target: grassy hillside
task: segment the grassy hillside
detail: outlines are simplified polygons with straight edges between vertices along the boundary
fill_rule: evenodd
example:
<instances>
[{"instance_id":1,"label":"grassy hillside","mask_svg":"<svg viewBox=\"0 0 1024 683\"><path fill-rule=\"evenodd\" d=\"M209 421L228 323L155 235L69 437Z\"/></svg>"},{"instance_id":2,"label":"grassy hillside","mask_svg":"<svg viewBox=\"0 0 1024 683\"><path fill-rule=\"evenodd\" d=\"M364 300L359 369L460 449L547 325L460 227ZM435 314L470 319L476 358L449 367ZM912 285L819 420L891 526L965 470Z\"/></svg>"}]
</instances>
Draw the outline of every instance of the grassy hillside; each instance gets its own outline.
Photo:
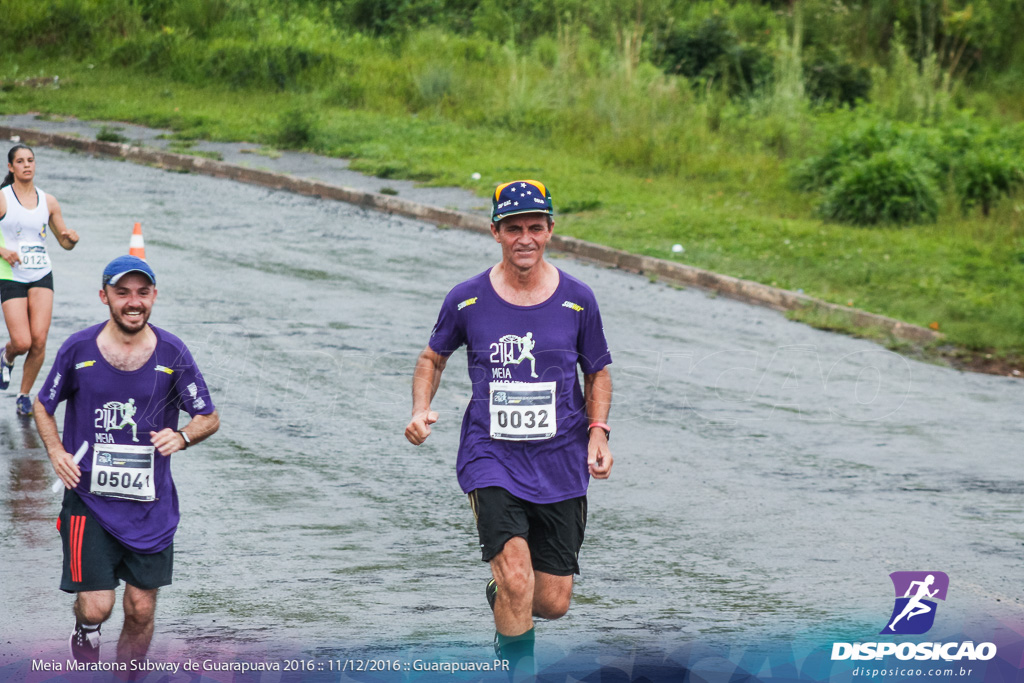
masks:
<instances>
[{"instance_id":1,"label":"grassy hillside","mask_svg":"<svg viewBox=\"0 0 1024 683\"><path fill-rule=\"evenodd\" d=\"M354 167L378 175L469 187L485 196L497 182L524 175L542 178L554 189L560 231L602 243L776 285L937 328L963 349L1024 357L1024 128L1021 124L1024 44L1008 22L1024 20L1018 3L749 2L507 3L490 0L320 3L212 0L65 0L32 4L2 1L0 8L10 27L0 38L0 113L31 111L130 121L175 129L180 137L243 140L354 158Z\"/></svg>"}]
</instances>

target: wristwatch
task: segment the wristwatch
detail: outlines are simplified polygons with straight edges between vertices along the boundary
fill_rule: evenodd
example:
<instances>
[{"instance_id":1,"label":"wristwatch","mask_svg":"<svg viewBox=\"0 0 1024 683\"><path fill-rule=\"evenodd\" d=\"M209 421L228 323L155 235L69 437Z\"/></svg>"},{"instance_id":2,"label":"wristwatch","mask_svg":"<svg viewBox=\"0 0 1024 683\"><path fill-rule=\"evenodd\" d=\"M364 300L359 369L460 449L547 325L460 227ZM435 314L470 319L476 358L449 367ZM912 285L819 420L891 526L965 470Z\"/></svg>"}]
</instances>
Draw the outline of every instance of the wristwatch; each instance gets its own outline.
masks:
<instances>
[{"instance_id":1,"label":"wristwatch","mask_svg":"<svg viewBox=\"0 0 1024 683\"><path fill-rule=\"evenodd\" d=\"M180 450L185 450L191 445L191 441L187 434L182 430L178 430L177 432L183 439L185 446Z\"/></svg>"}]
</instances>

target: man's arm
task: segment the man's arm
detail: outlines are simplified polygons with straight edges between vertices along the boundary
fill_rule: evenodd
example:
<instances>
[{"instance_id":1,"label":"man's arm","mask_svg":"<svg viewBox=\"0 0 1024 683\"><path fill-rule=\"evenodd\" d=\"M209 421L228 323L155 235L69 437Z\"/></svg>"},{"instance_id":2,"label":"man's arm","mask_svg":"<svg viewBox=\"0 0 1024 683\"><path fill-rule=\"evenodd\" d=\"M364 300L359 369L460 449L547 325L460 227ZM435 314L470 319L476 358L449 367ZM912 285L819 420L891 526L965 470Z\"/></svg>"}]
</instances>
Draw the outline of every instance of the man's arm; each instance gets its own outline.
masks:
<instances>
[{"instance_id":1,"label":"man's arm","mask_svg":"<svg viewBox=\"0 0 1024 683\"><path fill-rule=\"evenodd\" d=\"M159 432L150 432L151 441L161 455L168 456L189 446L195 445L209 437L219 429L219 414L215 409L211 414L196 414L183 429L177 431L167 427ZM188 445L185 441L185 437L177 432L184 432L188 439Z\"/></svg>"},{"instance_id":2,"label":"man's arm","mask_svg":"<svg viewBox=\"0 0 1024 683\"><path fill-rule=\"evenodd\" d=\"M73 456L65 450L60 438L55 418L47 412L37 397L33 409L34 420L55 472L67 488L73 488L77 486L81 477L81 469L74 463Z\"/></svg>"},{"instance_id":3,"label":"man's arm","mask_svg":"<svg viewBox=\"0 0 1024 683\"><path fill-rule=\"evenodd\" d=\"M446 365L447 357L440 355L427 346L420 355L417 361L413 376L412 389L413 404L412 411L412 418L405 430L405 436L413 445L421 445L431 433L430 425L437 421L439 415L430 409L431 402L438 388L442 374Z\"/></svg>"},{"instance_id":4,"label":"man's arm","mask_svg":"<svg viewBox=\"0 0 1024 683\"><path fill-rule=\"evenodd\" d=\"M595 373L584 375L584 394L588 424L596 422L606 423L610 411L612 395L612 383L607 366ZM605 479L609 477L613 461L608 442L608 436L603 429L596 427L589 432L588 463L590 473L594 478Z\"/></svg>"}]
</instances>

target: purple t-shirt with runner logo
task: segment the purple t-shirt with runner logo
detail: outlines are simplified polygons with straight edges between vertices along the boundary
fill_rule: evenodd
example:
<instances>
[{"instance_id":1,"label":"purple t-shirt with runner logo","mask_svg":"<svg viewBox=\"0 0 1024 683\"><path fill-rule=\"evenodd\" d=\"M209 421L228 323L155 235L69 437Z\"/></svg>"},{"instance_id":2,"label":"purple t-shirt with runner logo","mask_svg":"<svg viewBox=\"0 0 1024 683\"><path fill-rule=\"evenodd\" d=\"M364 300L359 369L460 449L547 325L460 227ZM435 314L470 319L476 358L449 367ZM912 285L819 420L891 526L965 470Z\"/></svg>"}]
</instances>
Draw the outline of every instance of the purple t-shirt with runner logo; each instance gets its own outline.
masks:
<instances>
[{"instance_id":1,"label":"purple t-shirt with runner logo","mask_svg":"<svg viewBox=\"0 0 1024 683\"><path fill-rule=\"evenodd\" d=\"M489 270L454 287L446 297L428 345L435 352L445 357L466 344L473 395L463 419L457 463L458 480L464 492L488 486L502 487L517 497L536 503L551 503L585 495L589 481L587 461L588 421L577 366L586 374L593 374L612 363L595 297L588 286L559 269L559 286L547 301L533 306L516 306L500 298L490 283Z\"/></svg>"},{"instance_id":2,"label":"purple t-shirt with runner logo","mask_svg":"<svg viewBox=\"0 0 1024 683\"><path fill-rule=\"evenodd\" d=\"M83 442L91 446L79 465L82 475L76 490L102 526L125 546L140 553L156 553L171 545L179 520L178 500L170 469L170 457L153 454L153 502L91 494L94 450L100 466L106 450L130 451L152 446L150 432L179 426L180 410L192 415L213 413L214 407L207 386L188 349L179 338L150 324L157 338L156 350L140 369L129 372L118 370L104 359L97 345L97 338L106 323L102 323L73 334L63 343L39 395L39 400L50 415L54 415L60 402L67 401L62 439L65 450L74 455ZM136 475L130 486L126 480L125 495L135 495L142 491L145 478ZM104 485L112 488L103 472Z\"/></svg>"}]
</instances>

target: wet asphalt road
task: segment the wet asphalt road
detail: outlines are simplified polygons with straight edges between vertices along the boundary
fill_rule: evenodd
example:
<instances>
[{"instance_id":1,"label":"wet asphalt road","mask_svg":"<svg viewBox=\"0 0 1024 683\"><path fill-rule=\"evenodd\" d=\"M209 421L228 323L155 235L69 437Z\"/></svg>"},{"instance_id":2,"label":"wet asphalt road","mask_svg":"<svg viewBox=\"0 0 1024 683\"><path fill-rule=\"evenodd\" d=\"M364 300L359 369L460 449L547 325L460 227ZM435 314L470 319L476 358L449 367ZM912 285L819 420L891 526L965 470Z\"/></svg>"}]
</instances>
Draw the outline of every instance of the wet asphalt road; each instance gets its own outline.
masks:
<instances>
[{"instance_id":1,"label":"wet asphalt road","mask_svg":"<svg viewBox=\"0 0 1024 683\"><path fill-rule=\"evenodd\" d=\"M496 262L499 248L487 238L276 191L37 148L38 186L57 196L82 243L71 253L52 246L57 294L46 368L67 334L107 317L97 295L102 265L126 250L133 221L141 221L160 293L151 322L181 336L191 347L222 415L222 430L208 442L173 459L183 518L176 540L175 583L161 593L152 657L167 658L208 654L390 652L441 646L485 657L493 629L482 591L489 571L478 559L472 516L454 478L458 425L469 394L464 352L452 357L434 405L442 414L427 445L415 449L404 440L411 370L449 287ZM540 638L565 650L590 643L617 648L670 648L689 641L728 643L877 634L893 606L889 571L942 570L951 576L951 599L942 607L948 629L998 621L1021 624L1024 481L1020 464L1024 384L1017 380L964 373L911 361L870 343L809 329L768 310L647 282L645 278L558 258L555 264L590 284L597 293L614 359L613 476L591 486L590 519L572 611L564 620L539 625ZM58 496L49 492L53 474L32 424L15 417L13 391L0 396L0 623L18 626L0 638L0 660L31 654L64 657L72 598L59 592ZM121 627L116 612L107 634Z\"/></svg>"}]
</instances>

